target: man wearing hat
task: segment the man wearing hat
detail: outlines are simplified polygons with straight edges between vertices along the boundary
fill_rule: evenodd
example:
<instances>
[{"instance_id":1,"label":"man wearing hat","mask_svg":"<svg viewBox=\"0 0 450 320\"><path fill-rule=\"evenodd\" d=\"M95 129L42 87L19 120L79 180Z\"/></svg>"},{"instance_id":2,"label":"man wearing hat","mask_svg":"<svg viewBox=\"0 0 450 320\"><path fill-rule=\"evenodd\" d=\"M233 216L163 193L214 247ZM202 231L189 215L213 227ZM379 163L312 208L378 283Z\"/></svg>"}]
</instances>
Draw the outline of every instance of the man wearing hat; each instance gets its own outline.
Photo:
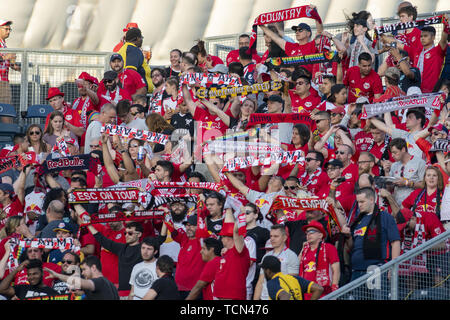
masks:
<instances>
[{"instance_id":1,"label":"man wearing hat","mask_svg":"<svg viewBox=\"0 0 450 320\"><path fill-rule=\"evenodd\" d=\"M175 278L181 297L185 299L196 284L206 262L202 260L201 252L201 239L196 237L197 225L197 216L196 214L188 216L186 220L182 223L186 226L184 231L183 228L175 228L171 215L167 208L162 209L166 211L164 223L161 230L161 237L167 237L167 231L170 231L172 239L180 245L180 250L178 255L177 268Z\"/></svg>"},{"instance_id":2,"label":"man wearing hat","mask_svg":"<svg viewBox=\"0 0 450 320\"><path fill-rule=\"evenodd\" d=\"M89 111L94 110L99 111L98 105L99 101L95 88L94 79L91 75L86 72L82 72L76 80L79 97L74 100L72 105L72 109L76 111L80 114L82 124L86 130L88 125L87 115Z\"/></svg>"},{"instance_id":3,"label":"man wearing hat","mask_svg":"<svg viewBox=\"0 0 450 320\"><path fill-rule=\"evenodd\" d=\"M288 42L281 37L276 33L271 30L266 26L260 26L264 33L281 48L286 52L287 56L295 56L313 54L318 52L314 40L311 40L312 33L311 28L308 24L304 23L300 23L299 25L291 27L293 31L294 29L297 43ZM323 24L315 19L316 23L316 33L321 34L323 30ZM309 63L309 65L302 66L312 74L313 69L313 65ZM311 5L310 7L312 8L316 7Z\"/></svg>"},{"instance_id":4,"label":"man wearing hat","mask_svg":"<svg viewBox=\"0 0 450 320\"><path fill-rule=\"evenodd\" d=\"M96 92L100 100L99 105L100 109L105 103L110 103L117 107L118 102L124 100L132 101L132 98L130 94L127 90L123 88L116 71L111 70L105 72L102 81L103 86L104 85L105 90L100 89Z\"/></svg>"},{"instance_id":5,"label":"man wearing hat","mask_svg":"<svg viewBox=\"0 0 450 320\"><path fill-rule=\"evenodd\" d=\"M430 161L435 157L435 153L430 151L435 142L440 139L444 139L444 140L448 139L448 134L449 130L444 124L439 123L427 129L426 128L413 136L418 146L423 152L426 157L427 163L434 163L437 161ZM429 135L430 137L430 141L426 140Z\"/></svg>"},{"instance_id":6,"label":"man wearing hat","mask_svg":"<svg viewBox=\"0 0 450 320\"><path fill-rule=\"evenodd\" d=\"M11 104L11 89L9 83L9 70L10 68L16 71L20 71L20 66L15 63L16 57L16 53L0 53L0 103L4 103ZM6 40L10 35L12 29L11 28L12 21L0 19L0 48L7 48L6 44ZM12 117L2 117L2 122L12 122Z\"/></svg>"},{"instance_id":7,"label":"man wearing hat","mask_svg":"<svg viewBox=\"0 0 450 320\"><path fill-rule=\"evenodd\" d=\"M132 28L128 30L125 36L125 42L121 49L118 52L122 57L124 61L124 68L126 69L130 68L138 72L146 83L148 93L152 92L154 88L151 78L151 70L149 66L144 57L143 53L141 49L144 36L143 37L140 29L136 28Z\"/></svg>"},{"instance_id":8,"label":"man wearing hat","mask_svg":"<svg viewBox=\"0 0 450 320\"><path fill-rule=\"evenodd\" d=\"M228 299L235 300L246 300L247 296L246 281L250 266L250 255L245 243L244 236L240 235L238 231L238 224L235 219L231 210L226 210L225 218L221 232L219 233L224 249L222 253L222 257L220 261L219 268L216 273L214 285L214 296L220 300Z\"/></svg>"},{"instance_id":9,"label":"man wearing hat","mask_svg":"<svg viewBox=\"0 0 450 320\"><path fill-rule=\"evenodd\" d=\"M324 288L323 295L325 295L337 289L340 277L340 267L338 253L336 248L334 245L324 242L327 234L322 224L314 220L302 228L306 235L306 241L300 256L300 269L299 276L318 284ZM305 295L305 299L309 300L309 295Z\"/></svg>"},{"instance_id":10,"label":"man wearing hat","mask_svg":"<svg viewBox=\"0 0 450 320\"><path fill-rule=\"evenodd\" d=\"M76 136L81 137L85 131L81 119L80 115L77 111L72 109L64 100L64 93L60 91L58 87L52 87L48 89L48 93L46 99L50 105L55 111L59 111L63 113L65 121L65 125L69 131L73 132ZM48 125L50 120L51 112L47 116L45 124L46 129Z\"/></svg>"},{"instance_id":11,"label":"man wearing hat","mask_svg":"<svg viewBox=\"0 0 450 320\"><path fill-rule=\"evenodd\" d=\"M113 52L119 52L119 51L122 47L125 42L125 38L127 31L133 28L138 28L138 24L133 22L129 22L123 30L123 35L119 43L114 47Z\"/></svg>"},{"instance_id":12,"label":"man wearing hat","mask_svg":"<svg viewBox=\"0 0 450 320\"><path fill-rule=\"evenodd\" d=\"M303 294L311 294L310 300L318 300L324 290L321 286L313 282L297 276L286 275L281 272L281 262L276 256L266 256L260 265L266 279L270 300L303 300Z\"/></svg>"},{"instance_id":13,"label":"man wearing hat","mask_svg":"<svg viewBox=\"0 0 450 320\"><path fill-rule=\"evenodd\" d=\"M328 111L330 111L331 121L331 125L335 125L340 124L342 120L346 113L345 108L340 106L336 106L332 109Z\"/></svg>"},{"instance_id":14,"label":"man wearing hat","mask_svg":"<svg viewBox=\"0 0 450 320\"><path fill-rule=\"evenodd\" d=\"M117 73L120 82L123 88L128 91L131 96L138 95L143 95L147 94L147 88L146 84L144 80L138 72L130 68L124 69L124 63L123 58L119 53L115 53L111 55L110 61L110 65L111 69ZM102 82L99 87L98 92L105 92L106 90L104 83Z\"/></svg>"},{"instance_id":15,"label":"man wearing hat","mask_svg":"<svg viewBox=\"0 0 450 320\"><path fill-rule=\"evenodd\" d=\"M336 159L332 159L326 163L324 167L329 179L328 183L328 187L322 195L318 195L321 197L327 197L329 196L339 201L343 200L352 195L354 186L350 181L346 181L344 177L342 177L343 169L343 164L341 160Z\"/></svg>"}]
</instances>

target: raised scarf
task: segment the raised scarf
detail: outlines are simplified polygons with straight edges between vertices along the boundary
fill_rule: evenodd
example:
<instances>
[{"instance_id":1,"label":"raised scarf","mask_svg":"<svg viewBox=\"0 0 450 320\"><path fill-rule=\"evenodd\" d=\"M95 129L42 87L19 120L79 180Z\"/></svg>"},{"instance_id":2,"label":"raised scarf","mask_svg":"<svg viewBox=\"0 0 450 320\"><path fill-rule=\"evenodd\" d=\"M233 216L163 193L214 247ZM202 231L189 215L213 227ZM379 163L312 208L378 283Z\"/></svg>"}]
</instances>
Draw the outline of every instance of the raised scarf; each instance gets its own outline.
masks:
<instances>
[{"instance_id":1,"label":"raised scarf","mask_svg":"<svg viewBox=\"0 0 450 320\"><path fill-rule=\"evenodd\" d=\"M273 67L292 66L298 66L310 64L318 64L334 62L339 62L340 60L337 51L324 51L326 52L321 52L313 54L297 56L287 57L282 57L270 58L266 64L269 68Z\"/></svg>"},{"instance_id":2,"label":"raised scarf","mask_svg":"<svg viewBox=\"0 0 450 320\"><path fill-rule=\"evenodd\" d=\"M93 157L89 154L83 154L74 156L66 157L50 160L45 160L42 165L37 168L37 173L40 175L44 175L48 173L54 172L58 172L64 170L75 170L73 171L82 170L87 170L91 172L95 175L99 174L101 170L101 164L99 159Z\"/></svg>"},{"instance_id":3,"label":"raised scarf","mask_svg":"<svg viewBox=\"0 0 450 320\"><path fill-rule=\"evenodd\" d=\"M99 133L105 133L111 135L117 135L127 139L136 139L146 141L151 143L155 143L165 145L169 140L169 136L161 133L157 133L144 130L140 130L135 128L130 128L128 127L109 124L104 124L101 129Z\"/></svg>"},{"instance_id":4,"label":"raised scarf","mask_svg":"<svg viewBox=\"0 0 450 320\"><path fill-rule=\"evenodd\" d=\"M208 98L208 99L217 97L224 98L228 97L245 96L249 94L256 94L262 92L275 91L282 88L282 82L278 81L267 81L262 83L256 83L252 85L234 86L229 86L221 88L211 87L212 88L201 87L196 90L196 97L202 99Z\"/></svg>"},{"instance_id":5,"label":"raised scarf","mask_svg":"<svg viewBox=\"0 0 450 320\"><path fill-rule=\"evenodd\" d=\"M302 6L275 11L261 14L255 19L253 24L248 53L253 54L257 52L257 25L263 25L270 24L278 22L292 20L302 18L310 18L322 23L322 21L316 9L312 8L308 5L304 5L306 6Z\"/></svg>"},{"instance_id":6,"label":"raised scarf","mask_svg":"<svg viewBox=\"0 0 450 320\"><path fill-rule=\"evenodd\" d=\"M247 126L247 129L258 124L277 123L292 123L296 124L301 123L306 125L311 128L311 131L313 131L317 128L315 122L311 119L309 115L302 114L296 113L272 113L274 114L266 113L251 113Z\"/></svg>"},{"instance_id":7,"label":"raised scarf","mask_svg":"<svg viewBox=\"0 0 450 320\"><path fill-rule=\"evenodd\" d=\"M208 87L212 85L225 86L238 86L242 85L240 78L235 77L227 74L203 73L189 73L179 78L180 83L180 87L185 84L191 86Z\"/></svg>"}]
</instances>

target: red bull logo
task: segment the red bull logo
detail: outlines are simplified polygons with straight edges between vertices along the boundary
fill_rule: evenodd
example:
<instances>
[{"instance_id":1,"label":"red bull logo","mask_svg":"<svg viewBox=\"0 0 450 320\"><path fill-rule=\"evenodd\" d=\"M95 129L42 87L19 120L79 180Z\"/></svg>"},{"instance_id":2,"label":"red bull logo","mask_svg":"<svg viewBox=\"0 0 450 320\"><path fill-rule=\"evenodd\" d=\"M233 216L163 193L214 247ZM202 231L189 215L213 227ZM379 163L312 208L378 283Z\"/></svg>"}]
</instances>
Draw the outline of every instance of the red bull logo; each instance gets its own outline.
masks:
<instances>
[{"instance_id":1,"label":"red bull logo","mask_svg":"<svg viewBox=\"0 0 450 320\"><path fill-rule=\"evenodd\" d=\"M354 236L364 236L366 231L367 227L362 227L364 228L359 229L354 232Z\"/></svg>"},{"instance_id":2,"label":"red bull logo","mask_svg":"<svg viewBox=\"0 0 450 320\"><path fill-rule=\"evenodd\" d=\"M270 205L270 204L267 200L263 199L259 199L255 201L255 205L259 207L260 208L262 208L265 204Z\"/></svg>"}]
</instances>

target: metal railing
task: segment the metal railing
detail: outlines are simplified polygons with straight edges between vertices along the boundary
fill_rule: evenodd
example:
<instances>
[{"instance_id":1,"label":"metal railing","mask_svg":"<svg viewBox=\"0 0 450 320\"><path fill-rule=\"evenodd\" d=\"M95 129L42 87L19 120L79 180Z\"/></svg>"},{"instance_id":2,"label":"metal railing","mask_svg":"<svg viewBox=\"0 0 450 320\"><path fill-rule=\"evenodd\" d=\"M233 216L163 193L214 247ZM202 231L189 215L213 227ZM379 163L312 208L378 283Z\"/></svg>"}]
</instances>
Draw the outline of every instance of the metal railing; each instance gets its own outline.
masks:
<instances>
[{"instance_id":1,"label":"metal railing","mask_svg":"<svg viewBox=\"0 0 450 320\"><path fill-rule=\"evenodd\" d=\"M205 45L206 51L221 58L225 62L226 57L229 52L237 48L238 48L238 38L240 34L232 34L228 35L213 37L209 37L205 39ZM347 24L345 23L324 24L324 30L329 32L335 35L347 31ZM387 18L375 19L376 25L391 24L399 21L398 18L393 17L385 17ZM263 34L260 30L258 33L257 52L262 53L267 50L265 46L263 38L262 39ZM449 13L450 11L439 11L441 12L419 14L417 19L421 19L435 15ZM440 38L440 34L444 25L438 23L437 25L433 25L436 29L437 34L436 38L436 42L438 42ZM290 37L295 40L295 32L290 29L285 29L285 35ZM314 36L316 31L315 23L311 23L312 36ZM382 58L384 58L383 54Z\"/></svg>"},{"instance_id":2,"label":"metal railing","mask_svg":"<svg viewBox=\"0 0 450 320\"><path fill-rule=\"evenodd\" d=\"M371 271L322 298L321 300L450 300L450 255L449 251L450 241L450 229L443 233L381 266L372 268Z\"/></svg>"},{"instance_id":3,"label":"metal railing","mask_svg":"<svg viewBox=\"0 0 450 320\"><path fill-rule=\"evenodd\" d=\"M14 122L22 125L30 120L21 118L21 113L25 112L29 106L36 104L47 104L46 100L48 88L53 87L58 87L65 95L65 101L72 103L78 96L78 92L75 80L83 71L87 72L101 81L105 70L109 70L109 61L110 53L102 52L85 52L49 50L21 49L10 48L6 49L0 49L0 54L12 53L16 54L16 63L20 65L21 69L20 71L9 70L10 103L14 106L18 114L18 118Z\"/></svg>"}]
</instances>

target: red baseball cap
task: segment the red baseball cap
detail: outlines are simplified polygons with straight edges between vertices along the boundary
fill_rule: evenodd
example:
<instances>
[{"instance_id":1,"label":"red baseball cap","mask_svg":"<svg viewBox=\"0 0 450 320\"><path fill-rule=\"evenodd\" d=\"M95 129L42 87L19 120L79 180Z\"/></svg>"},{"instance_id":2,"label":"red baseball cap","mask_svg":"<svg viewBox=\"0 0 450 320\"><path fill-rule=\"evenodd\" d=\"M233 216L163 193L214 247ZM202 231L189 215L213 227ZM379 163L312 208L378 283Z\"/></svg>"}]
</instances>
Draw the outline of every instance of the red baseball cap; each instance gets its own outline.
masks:
<instances>
[{"instance_id":1,"label":"red baseball cap","mask_svg":"<svg viewBox=\"0 0 450 320\"><path fill-rule=\"evenodd\" d=\"M344 107L336 106L338 107L334 107L336 108L330 110L331 113L335 113L345 115L346 112Z\"/></svg>"},{"instance_id":2,"label":"red baseball cap","mask_svg":"<svg viewBox=\"0 0 450 320\"><path fill-rule=\"evenodd\" d=\"M123 30L123 32L127 32L129 30L133 28L138 28L138 24L136 23L130 22L130 24L129 22Z\"/></svg>"},{"instance_id":3,"label":"red baseball cap","mask_svg":"<svg viewBox=\"0 0 450 320\"><path fill-rule=\"evenodd\" d=\"M48 100L56 96L60 96L64 97L64 93L63 93L58 89L60 88L55 87L51 87L51 89L50 87L48 91L48 95L46 99L47 100Z\"/></svg>"},{"instance_id":4,"label":"red baseball cap","mask_svg":"<svg viewBox=\"0 0 450 320\"><path fill-rule=\"evenodd\" d=\"M306 234L306 230L310 228L314 228L318 230L322 233L324 240L327 236L327 234L323 226L320 222L313 220L309 223L309 224L302 227L302 229Z\"/></svg>"}]
</instances>

